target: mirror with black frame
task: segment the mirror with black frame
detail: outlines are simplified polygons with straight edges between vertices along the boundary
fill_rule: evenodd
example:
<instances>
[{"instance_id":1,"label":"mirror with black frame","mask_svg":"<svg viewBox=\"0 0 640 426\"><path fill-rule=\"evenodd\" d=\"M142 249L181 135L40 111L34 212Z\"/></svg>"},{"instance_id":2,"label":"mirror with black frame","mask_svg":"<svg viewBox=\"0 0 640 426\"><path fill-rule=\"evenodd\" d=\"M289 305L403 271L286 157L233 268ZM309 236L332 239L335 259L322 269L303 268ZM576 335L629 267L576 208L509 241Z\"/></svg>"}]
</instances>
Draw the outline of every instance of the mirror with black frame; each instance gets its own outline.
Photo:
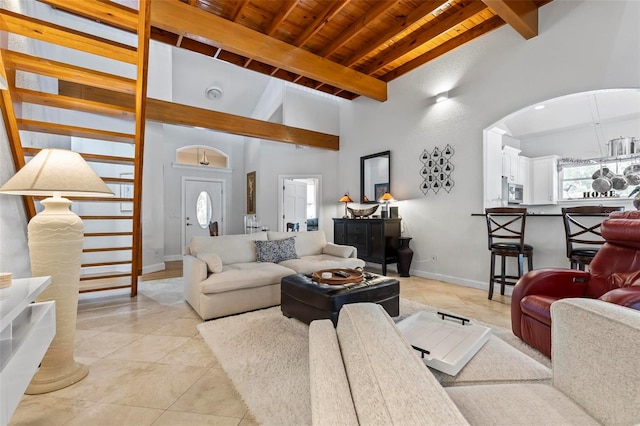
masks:
<instances>
[{"instance_id":1,"label":"mirror with black frame","mask_svg":"<svg viewBox=\"0 0 640 426\"><path fill-rule=\"evenodd\" d=\"M390 177L390 150L378 153L360 157L361 179L361 186L360 190L361 198L361 203L377 203L381 196L386 192L391 192L390 189L391 182Z\"/></svg>"}]
</instances>

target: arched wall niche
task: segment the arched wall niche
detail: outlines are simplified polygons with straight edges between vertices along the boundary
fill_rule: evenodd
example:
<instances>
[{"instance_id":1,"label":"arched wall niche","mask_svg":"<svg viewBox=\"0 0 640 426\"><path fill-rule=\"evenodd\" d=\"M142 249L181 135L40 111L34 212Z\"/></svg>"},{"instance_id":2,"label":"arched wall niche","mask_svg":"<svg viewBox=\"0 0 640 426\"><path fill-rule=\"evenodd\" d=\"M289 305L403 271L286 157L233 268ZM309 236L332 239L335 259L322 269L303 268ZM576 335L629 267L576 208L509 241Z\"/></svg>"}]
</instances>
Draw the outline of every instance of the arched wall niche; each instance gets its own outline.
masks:
<instances>
[{"instance_id":1,"label":"arched wall niche","mask_svg":"<svg viewBox=\"0 0 640 426\"><path fill-rule=\"evenodd\" d=\"M192 145L179 148L176 151L176 163L185 165L189 165L203 167L229 169L229 156L224 152L212 147L203 145Z\"/></svg>"}]
</instances>

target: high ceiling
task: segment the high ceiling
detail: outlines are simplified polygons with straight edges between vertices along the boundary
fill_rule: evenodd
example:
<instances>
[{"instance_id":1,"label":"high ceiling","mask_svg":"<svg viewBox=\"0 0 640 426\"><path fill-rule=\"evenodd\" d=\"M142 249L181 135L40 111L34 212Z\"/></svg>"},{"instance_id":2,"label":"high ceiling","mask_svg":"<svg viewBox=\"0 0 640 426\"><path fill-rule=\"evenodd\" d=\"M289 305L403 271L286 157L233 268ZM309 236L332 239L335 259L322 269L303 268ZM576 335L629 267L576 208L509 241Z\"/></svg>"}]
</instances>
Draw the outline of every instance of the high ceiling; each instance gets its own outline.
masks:
<instances>
[{"instance_id":1,"label":"high ceiling","mask_svg":"<svg viewBox=\"0 0 640 426\"><path fill-rule=\"evenodd\" d=\"M271 76L348 99L364 96L380 101L388 99L386 83L507 23L526 40L538 35L538 9L552 0L263 0L155 0L150 3L150 38ZM130 8L131 0L119 0L84 3L82 9L67 0L39 0L54 7L132 32L137 30L137 12Z\"/></svg>"},{"instance_id":2,"label":"high ceiling","mask_svg":"<svg viewBox=\"0 0 640 426\"><path fill-rule=\"evenodd\" d=\"M551 0L449 0L179 0L152 3L151 38L220 59L236 65L348 99L362 95L381 100L386 100L386 83L462 45L507 23L527 39L537 35L538 8Z\"/></svg>"}]
</instances>

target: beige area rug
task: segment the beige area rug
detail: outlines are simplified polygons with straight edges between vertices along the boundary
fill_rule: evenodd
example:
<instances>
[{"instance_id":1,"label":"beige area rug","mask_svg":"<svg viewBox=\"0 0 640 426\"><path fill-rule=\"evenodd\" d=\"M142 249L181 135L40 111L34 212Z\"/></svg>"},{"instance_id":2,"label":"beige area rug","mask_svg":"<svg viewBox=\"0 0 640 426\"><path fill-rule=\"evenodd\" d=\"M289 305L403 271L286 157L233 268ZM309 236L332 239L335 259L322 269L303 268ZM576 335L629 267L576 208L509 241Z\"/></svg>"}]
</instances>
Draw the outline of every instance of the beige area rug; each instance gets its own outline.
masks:
<instances>
[{"instance_id":1,"label":"beige area rug","mask_svg":"<svg viewBox=\"0 0 640 426\"><path fill-rule=\"evenodd\" d=\"M259 423L265 425L311 425L308 354L308 326L294 319L285 318L278 307L275 307L205 322L198 326L199 331ZM508 330L491 325L494 335L547 366L551 366L549 360L523 343ZM409 315L419 310L434 311L435 308L401 298L400 307L401 316Z\"/></svg>"}]
</instances>

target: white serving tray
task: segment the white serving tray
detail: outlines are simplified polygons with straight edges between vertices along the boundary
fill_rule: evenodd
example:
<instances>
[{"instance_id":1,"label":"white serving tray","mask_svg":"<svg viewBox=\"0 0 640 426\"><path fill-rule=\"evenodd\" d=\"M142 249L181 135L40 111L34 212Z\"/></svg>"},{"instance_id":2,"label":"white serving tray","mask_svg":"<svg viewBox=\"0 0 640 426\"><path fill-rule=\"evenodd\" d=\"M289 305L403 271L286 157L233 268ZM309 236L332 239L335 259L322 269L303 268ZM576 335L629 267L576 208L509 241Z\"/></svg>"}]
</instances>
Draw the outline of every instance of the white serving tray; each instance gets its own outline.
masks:
<instances>
[{"instance_id":1,"label":"white serving tray","mask_svg":"<svg viewBox=\"0 0 640 426\"><path fill-rule=\"evenodd\" d=\"M481 348L488 340L491 334L491 329L487 327L476 325L466 321L464 326L461 320L448 317L443 318L439 314L421 311L410 316L398 322L397 327L422 358L426 365L450 375L455 376ZM422 351L428 351L428 354Z\"/></svg>"}]
</instances>

